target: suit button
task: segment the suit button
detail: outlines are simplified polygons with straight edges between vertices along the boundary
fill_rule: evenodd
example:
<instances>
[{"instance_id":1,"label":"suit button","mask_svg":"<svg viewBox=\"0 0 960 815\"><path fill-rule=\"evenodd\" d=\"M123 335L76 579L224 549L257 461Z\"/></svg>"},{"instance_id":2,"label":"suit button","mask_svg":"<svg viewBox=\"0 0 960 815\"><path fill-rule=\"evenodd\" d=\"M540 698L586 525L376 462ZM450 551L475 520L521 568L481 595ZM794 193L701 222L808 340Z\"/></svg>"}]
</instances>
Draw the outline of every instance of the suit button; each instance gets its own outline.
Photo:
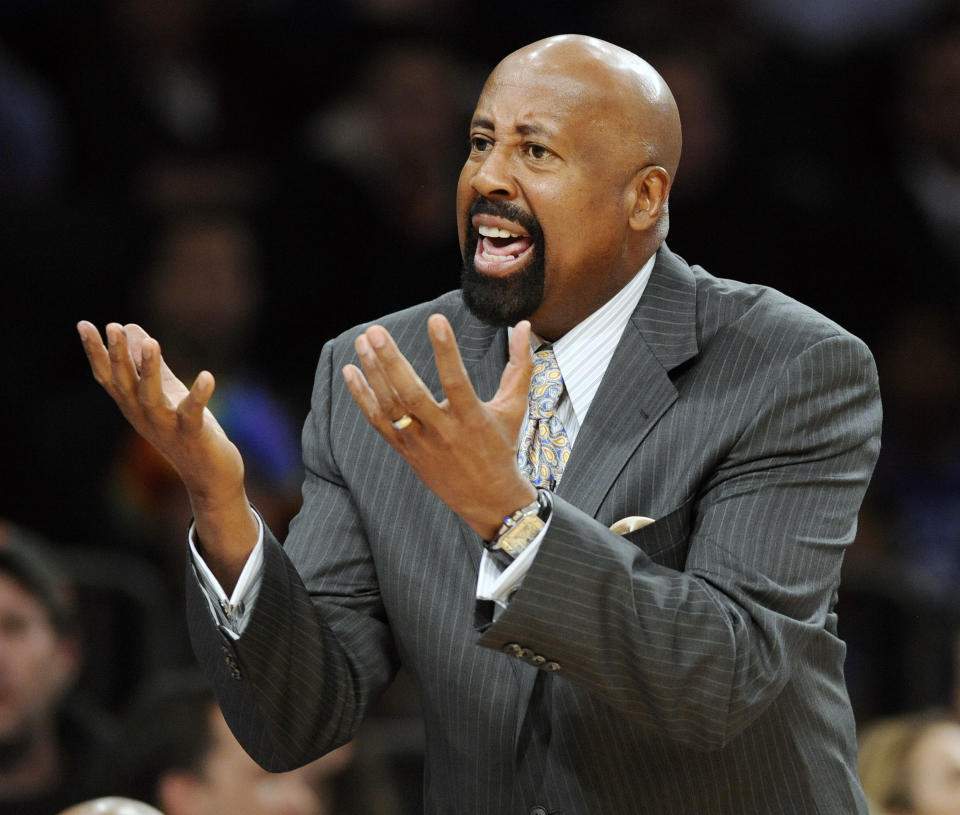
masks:
<instances>
[{"instance_id":1,"label":"suit button","mask_svg":"<svg viewBox=\"0 0 960 815\"><path fill-rule=\"evenodd\" d=\"M517 643L509 643L503 646L503 651L507 654L512 656L519 657L522 650L521 646Z\"/></svg>"},{"instance_id":2,"label":"suit button","mask_svg":"<svg viewBox=\"0 0 960 815\"><path fill-rule=\"evenodd\" d=\"M533 666L538 667L542 666L546 661L546 659L543 655L535 654L530 661Z\"/></svg>"},{"instance_id":3,"label":"suit button","mask_svg":"<svg viewBox=\"0 0 960 815\"><path fill-rule=\"evenodd\" d=\"M528 648L522 648L518 654L516 654L519 658L530 663L536 655L535 652Z\"/></svg>"},{"instance_id":4,"label":"suit button","mask_svg":"<svg viewBox=\"0 0 960 815\"><path fill-rule=\"evenodd\" d=\"M239 665L235 659L228 654L225 658L225 662L230 672L232 678L238 681L241 677Z\"/></svg>"},{"instance_id":5,"label":"suit button","mask_svg":"<svg viewBox=\"0 0 960 815\"><path fill-rule=\"evenodd\" d=\"M558 672L561 668L560 664L554 661L550 661L543 664L542 669L547 672Z\"/></svg>"},{"instance_id":6,"label":"suit button","mask_svg":"<svg viewBox=\"0 0 960 815\"><path fill-rule=\"evenodd\" d=\"M530 811L530 815L549 815L547 810L541 806L534 806Z\"/></svg>"}]
</instances>

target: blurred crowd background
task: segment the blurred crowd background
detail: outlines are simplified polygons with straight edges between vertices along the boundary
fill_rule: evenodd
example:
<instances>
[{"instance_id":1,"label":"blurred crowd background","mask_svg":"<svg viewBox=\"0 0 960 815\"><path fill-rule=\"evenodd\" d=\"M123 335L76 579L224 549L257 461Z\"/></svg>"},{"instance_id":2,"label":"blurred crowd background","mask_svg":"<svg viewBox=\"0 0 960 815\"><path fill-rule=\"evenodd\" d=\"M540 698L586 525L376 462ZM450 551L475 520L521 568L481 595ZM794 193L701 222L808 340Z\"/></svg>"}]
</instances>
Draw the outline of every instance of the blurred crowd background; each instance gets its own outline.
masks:
<instances>
[{"instance_id":1,"label":"blurred crowd background","mask_svg":"<svg viewBox=\"0 0 960 815\"><path fill-rule=\"evenodd\" d=\"M299 433L321 344L354 324L434 296L459 285L454 192L474 102L487 72L509 51L540 37L568 31L596 35L638 52L659 69L675 92L684 126L684 151L671 200L670 248L718 276L769 284L817 308L866 340L878 359L885 409L883 452L845 568L839 608L841 632L848 641L848 682L859 724L933 708L955 717L960 711L960 331L960 4L953 0L595 0L591 3L530 0L0 0L0 353L3 484L0 511L8 536L36 536L55 552L76 588L85 658L73 692L108 717L123 720L146 680L192 664L181 607L188 508L182 488L163 461L128 431L113 404L91 379L74 327L77 320L139 322L158 338L174 370L187 381L205 367L219 379L213 408L246 457L252 498L281 536L299 501ZM416 813L419 785L417 708L401 678L383 702L339 777L336 812Z\"/></svg>"}]
</instances>

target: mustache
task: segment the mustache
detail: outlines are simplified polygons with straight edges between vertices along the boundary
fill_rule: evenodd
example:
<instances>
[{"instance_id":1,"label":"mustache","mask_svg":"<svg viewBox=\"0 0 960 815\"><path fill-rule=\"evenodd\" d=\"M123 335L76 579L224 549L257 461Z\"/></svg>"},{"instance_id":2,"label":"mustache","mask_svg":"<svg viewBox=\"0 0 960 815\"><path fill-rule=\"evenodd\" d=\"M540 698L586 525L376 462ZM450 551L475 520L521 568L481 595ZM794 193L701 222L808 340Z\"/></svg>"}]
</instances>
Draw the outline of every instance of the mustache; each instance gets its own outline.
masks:
<instances>
[{"instance_id":1,"label":"mustache","mask_svg":"<svg viewBox=\"0 0 960 815\"><path fill-rule=\"evenodd\" d=\"M477 197L471 206L469 212L470 217L482 214L501 217L521 225L529 234L531 238L536 239L542 238L542 230L536 218L510 202L497 201L482 197Z\"/></svg>"}]
</instances>

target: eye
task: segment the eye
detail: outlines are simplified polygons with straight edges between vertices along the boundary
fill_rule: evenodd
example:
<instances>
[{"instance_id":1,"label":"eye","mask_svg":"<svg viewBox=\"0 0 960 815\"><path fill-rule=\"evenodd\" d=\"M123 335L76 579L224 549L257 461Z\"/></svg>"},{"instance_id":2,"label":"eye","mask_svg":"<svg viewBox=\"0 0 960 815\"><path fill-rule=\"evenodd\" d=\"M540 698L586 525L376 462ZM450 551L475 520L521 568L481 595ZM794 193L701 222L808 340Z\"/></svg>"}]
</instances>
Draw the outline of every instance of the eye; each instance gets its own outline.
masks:
<instances>
[{"instance_id":1,"label":"eye","mask_svg":"<svg viewBox=\"0 0 960 815\"><path fill-rule=\"evenodd\" d=\"M552 153L550 150L542 145L535 143L529 143L524 146L524 150L529 157L535 160L541 160L549 157Z\"/></svg>"},{"instance_id":2,"label":"eye","mask_svg":"<svg viewBox=\"0 0 960 815\"><path fill-rule=\"evenodd\" d=\"M475 135L470 137L469 143L471 152L477 153L478 152L484 152L492 146L492 142L488 137L477 135Z\"/></svg>"}]
</instances>

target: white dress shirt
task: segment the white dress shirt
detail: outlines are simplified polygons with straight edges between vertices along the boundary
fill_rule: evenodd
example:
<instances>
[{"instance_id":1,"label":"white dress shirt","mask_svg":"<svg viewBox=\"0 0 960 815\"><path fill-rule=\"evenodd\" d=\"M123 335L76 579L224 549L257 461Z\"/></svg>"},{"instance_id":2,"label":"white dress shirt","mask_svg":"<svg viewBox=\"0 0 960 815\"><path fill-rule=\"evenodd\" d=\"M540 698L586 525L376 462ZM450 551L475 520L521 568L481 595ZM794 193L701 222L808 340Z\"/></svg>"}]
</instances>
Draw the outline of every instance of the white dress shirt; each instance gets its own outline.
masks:
<instances>
[{"instance_id":1,"label":"white dress shirt","mask_svg":"<svg viewBox=\"0 0 960 815\"><path fill-rule=\"evenodd\" d=\"M564 383L564 391L556 409L563 424L572 450L577 435L624 330L649 280L656 259L653 255L617 294L552 345ZM241 635L255 601L262 578L263 560L263 523L254 510L259 526L258 539L230 596L223 589L198 552L195 540L195 527L192 523L188 533L188 544L191 558L210 605L211 612L235 638ZM550 521L537 537L505 570L485 550L481 561L476 592L477 599L493 600L499 613L506 606L510 596L520 585L533 560ZM531 336L531 344L534 349L542 345L542 340Z\"/></svg>"}]
</instances>

